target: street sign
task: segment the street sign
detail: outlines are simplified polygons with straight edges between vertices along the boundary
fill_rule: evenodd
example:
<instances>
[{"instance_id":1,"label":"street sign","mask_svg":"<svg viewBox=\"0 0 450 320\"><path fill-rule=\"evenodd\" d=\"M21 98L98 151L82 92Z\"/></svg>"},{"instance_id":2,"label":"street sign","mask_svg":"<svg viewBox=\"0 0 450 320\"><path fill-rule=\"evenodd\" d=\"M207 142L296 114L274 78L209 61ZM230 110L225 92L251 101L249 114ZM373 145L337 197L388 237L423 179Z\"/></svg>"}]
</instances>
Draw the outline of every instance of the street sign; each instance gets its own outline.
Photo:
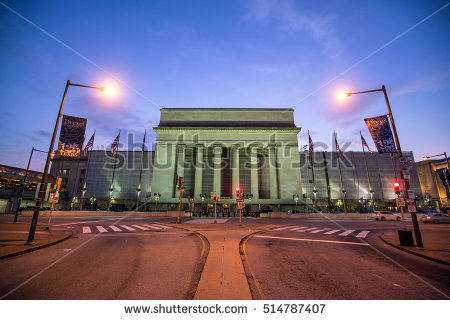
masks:
<instances>
[{"instance_id":1,"label":"street sign","mask_svg":"<svg viewBox=\"0 0 450 320\"><path fill-rule=\"evenodd\" d=\"M409 189L408 192L408 198L410 199L414 199L416 198L415 194L413 190Z\"/></svg>"},{"instance_id":2,"label":"street sign","mask_svg":"<svg viewBox=\"0 0 450 320\"><path fill-rule=\"evenodd\" d=\"M408 210L410 212L417 212L417 209L415 204L415 200L413 199L406 199Z\"/></svg>"},{"instance_id":3,"label":"street sign","mask_svg":"<svg viewBox=\"0 0 450 320\"><path fill-rule=\"evenodd\" d=\"M244 202L244 199L237 199L236 201L239 203L240 202Z\"/></svg>"},{"instance_id":4,"label":"street sign","mask_svg":"<svg viewBox=\"0 0 450 320\"><path fill-rule=\"evenodd\" d=\"M403 198L396 198L396 207L405 207L405 202Z\"/></svg>"}]
</instances>

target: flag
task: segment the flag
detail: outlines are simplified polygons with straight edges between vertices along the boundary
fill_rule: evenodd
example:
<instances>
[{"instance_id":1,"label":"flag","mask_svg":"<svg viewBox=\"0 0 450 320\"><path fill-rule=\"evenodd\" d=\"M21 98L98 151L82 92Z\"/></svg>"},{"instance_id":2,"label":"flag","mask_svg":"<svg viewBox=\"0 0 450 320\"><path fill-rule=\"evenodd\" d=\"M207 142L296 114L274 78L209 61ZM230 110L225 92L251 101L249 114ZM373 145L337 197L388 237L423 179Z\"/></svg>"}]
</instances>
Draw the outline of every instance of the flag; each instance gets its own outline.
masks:
<instances>
[{"instance_id":1,"label":"flag","mask_svg":"<svg viewBox=\"0 0 450 320\"><path fill-rule=\"evenodd\" d=\"M111 146L111 152L114 157L118 149L120 135L120 131L118 135L116 138L113 142Z\"/></svg>"},{"instance_id":2,"label":"flag","mask_svg":"<svg viewBox=\"0 0 450 320\"><path fill-rule=\"evenodd\" d=\"M88 149L93 147L95 135L95 131L86 145L83 151L83 156L87 157Z\"/></svg>"},{"instance_id":3,"label":"flag","mask_svg":"<svg viewBox=\"0 0 450 320\"><path fill-rule=\"evenodd\" d=\"M341 150L337 141L337 137L335 134L335 139L336 149L339 153L342 160L345 161L346 159L342 151Z\"/></svg>"},{"instance_id":4,"label":"flag","mask_svg":"<svg viewBox=\"0 0 450 320\"><path fill-rule=\"evenodd\" d=\"M367 143L362 135L361 131L360 133L362 144L363 149L365 147L369 150L371 154L373 153L370 149Z\"/></svg>"},{"instance_id":5,"label":"flag","mask_svg":"<svg viewBox=\"0 0 450 320\"><path fill-rule=\"evenodd\" d=\"M312 140L309 134L309 130L308 132L309 140L309 153L312 154L314 149L314 145Z\"/></svg>"}]
</instances>

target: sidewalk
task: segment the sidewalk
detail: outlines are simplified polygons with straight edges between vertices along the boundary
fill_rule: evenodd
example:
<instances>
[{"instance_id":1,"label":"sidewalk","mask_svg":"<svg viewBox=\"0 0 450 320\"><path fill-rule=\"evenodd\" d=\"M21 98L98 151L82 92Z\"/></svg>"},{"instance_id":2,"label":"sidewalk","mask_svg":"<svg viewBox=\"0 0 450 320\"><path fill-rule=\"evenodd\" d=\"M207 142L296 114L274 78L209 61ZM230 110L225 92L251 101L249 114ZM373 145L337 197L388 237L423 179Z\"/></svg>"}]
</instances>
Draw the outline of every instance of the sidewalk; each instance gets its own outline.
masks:
<instances>
[{"instance_id":1,"label":"sidewalk","mask_svg":"<svg viewBox=\"0 0 450 320\"><path fill-rule=\"evenodd\" d=\"M32 251L58 243L72 236L72 232L70 230L59 227L54 227L50 230L45 230L46 224L38 224L36 229L35 240L34 244L28 245L24 244L27 242L30 223L0 223L0 260L15 256Z\"/></svg>"},{"instance_id":2,"label":"sidewalk","mask_svg":"<svg viewBox=\"0 0 450 320\"><path fill-rule=\"evenodd\" d=\"M384 233L381 237L383 241L397 248L410 253L438 262L445 264L450 265L450 232L448 229L436 230L430 230L422 229L421 231L424 248L420 249L416 247L412 247L400 246L397 230ZM414 231L413 233L412 231L415 243Z\"/></svg>"}]
</instances>

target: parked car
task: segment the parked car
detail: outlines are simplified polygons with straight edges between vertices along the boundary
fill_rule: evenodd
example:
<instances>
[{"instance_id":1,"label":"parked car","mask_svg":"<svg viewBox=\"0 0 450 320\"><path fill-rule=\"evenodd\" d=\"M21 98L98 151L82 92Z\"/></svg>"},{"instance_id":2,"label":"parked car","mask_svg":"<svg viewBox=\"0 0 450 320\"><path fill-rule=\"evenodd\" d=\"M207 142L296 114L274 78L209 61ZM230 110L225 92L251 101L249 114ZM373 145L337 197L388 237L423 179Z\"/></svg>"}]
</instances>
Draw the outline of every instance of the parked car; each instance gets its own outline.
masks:
<instances>
[{"instance_id":1,"label":"parked car","mask_svg":"<svg viewBox=\"0 0 450 320\"><path fill-rule=\"evenodd\" d=\"M450 223L450 219L449 219L448 215L440 213L428 213L430 214L425 214L420 217L420 221L424 222L425 223L431 222L432 223Z\"/></svg>"},{"instance_id":2,"label":"parked car","mask_svg":"<svg viewBox=\"0 0 450 320\"><path fill-rule=\"evenodd\" d=\"M373 215L372 214L373 219L378 220L384 221L386 220L401 221L401 215L397 213L386 211L375 211Z\"/></svg>"}]
</instances>

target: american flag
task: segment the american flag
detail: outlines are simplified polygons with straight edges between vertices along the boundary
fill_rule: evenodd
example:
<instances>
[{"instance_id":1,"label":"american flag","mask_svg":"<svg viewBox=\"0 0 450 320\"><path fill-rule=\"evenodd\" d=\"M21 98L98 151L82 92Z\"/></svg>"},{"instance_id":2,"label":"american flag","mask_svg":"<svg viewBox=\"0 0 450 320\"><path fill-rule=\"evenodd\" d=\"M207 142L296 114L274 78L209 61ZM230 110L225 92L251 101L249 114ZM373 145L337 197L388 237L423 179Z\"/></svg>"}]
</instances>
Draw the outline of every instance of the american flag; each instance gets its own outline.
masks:
<instances>
[{"instance_id":1,"label":"american flag","mask_svg":"<svg viewBox=\"0 0 450 320\"><path fill-rule=\"evenodd\" d=\"M363 148L365 147L369 150L371 154L373 153L370 149L367 143L362 135L361 131L360 134Z\"/></svg>"},{"instance_id":2,"label":"american flag","mask_svg":"<svg viewBox=\"0 0 450 320\"><path fill-rule=\"evenodd\" d=\"M113 142L111 146L111 152L114 157L118 149L120 135L120 131L118 135L116 138Z\"/></svg>"},{"instance_id":3,"label":"american flag","mask_svg":"<svg viewBox=\"0 0 450 320\"><path fill-rule=\"evenodd\" d=\"M336 150L339 152L341 159L345 161L346 159L338 144L336 134L335 137Z\"/></svg>"},{"instance_id":4,"label":"american flag","mask_svg":"<svg viewBox=\"0 0 450 320\"><path fill-rule=\"evenodd\" d=\"M88 153L88 149L93 147L95 135L95 131L86 145L83 151L83 156L85 156L86 157Z\"/></svg>"},{"instance_id":5,"label":"american flag","mask_svg":"<svg viewBox=\"0 0 450 320\"><path fill-rule=\"evenodd\" d=\"M314 145L309 133L309 132L308 130L309 144L309 153L312 154L314 149Z\"/></svg>"}]
</instances>

